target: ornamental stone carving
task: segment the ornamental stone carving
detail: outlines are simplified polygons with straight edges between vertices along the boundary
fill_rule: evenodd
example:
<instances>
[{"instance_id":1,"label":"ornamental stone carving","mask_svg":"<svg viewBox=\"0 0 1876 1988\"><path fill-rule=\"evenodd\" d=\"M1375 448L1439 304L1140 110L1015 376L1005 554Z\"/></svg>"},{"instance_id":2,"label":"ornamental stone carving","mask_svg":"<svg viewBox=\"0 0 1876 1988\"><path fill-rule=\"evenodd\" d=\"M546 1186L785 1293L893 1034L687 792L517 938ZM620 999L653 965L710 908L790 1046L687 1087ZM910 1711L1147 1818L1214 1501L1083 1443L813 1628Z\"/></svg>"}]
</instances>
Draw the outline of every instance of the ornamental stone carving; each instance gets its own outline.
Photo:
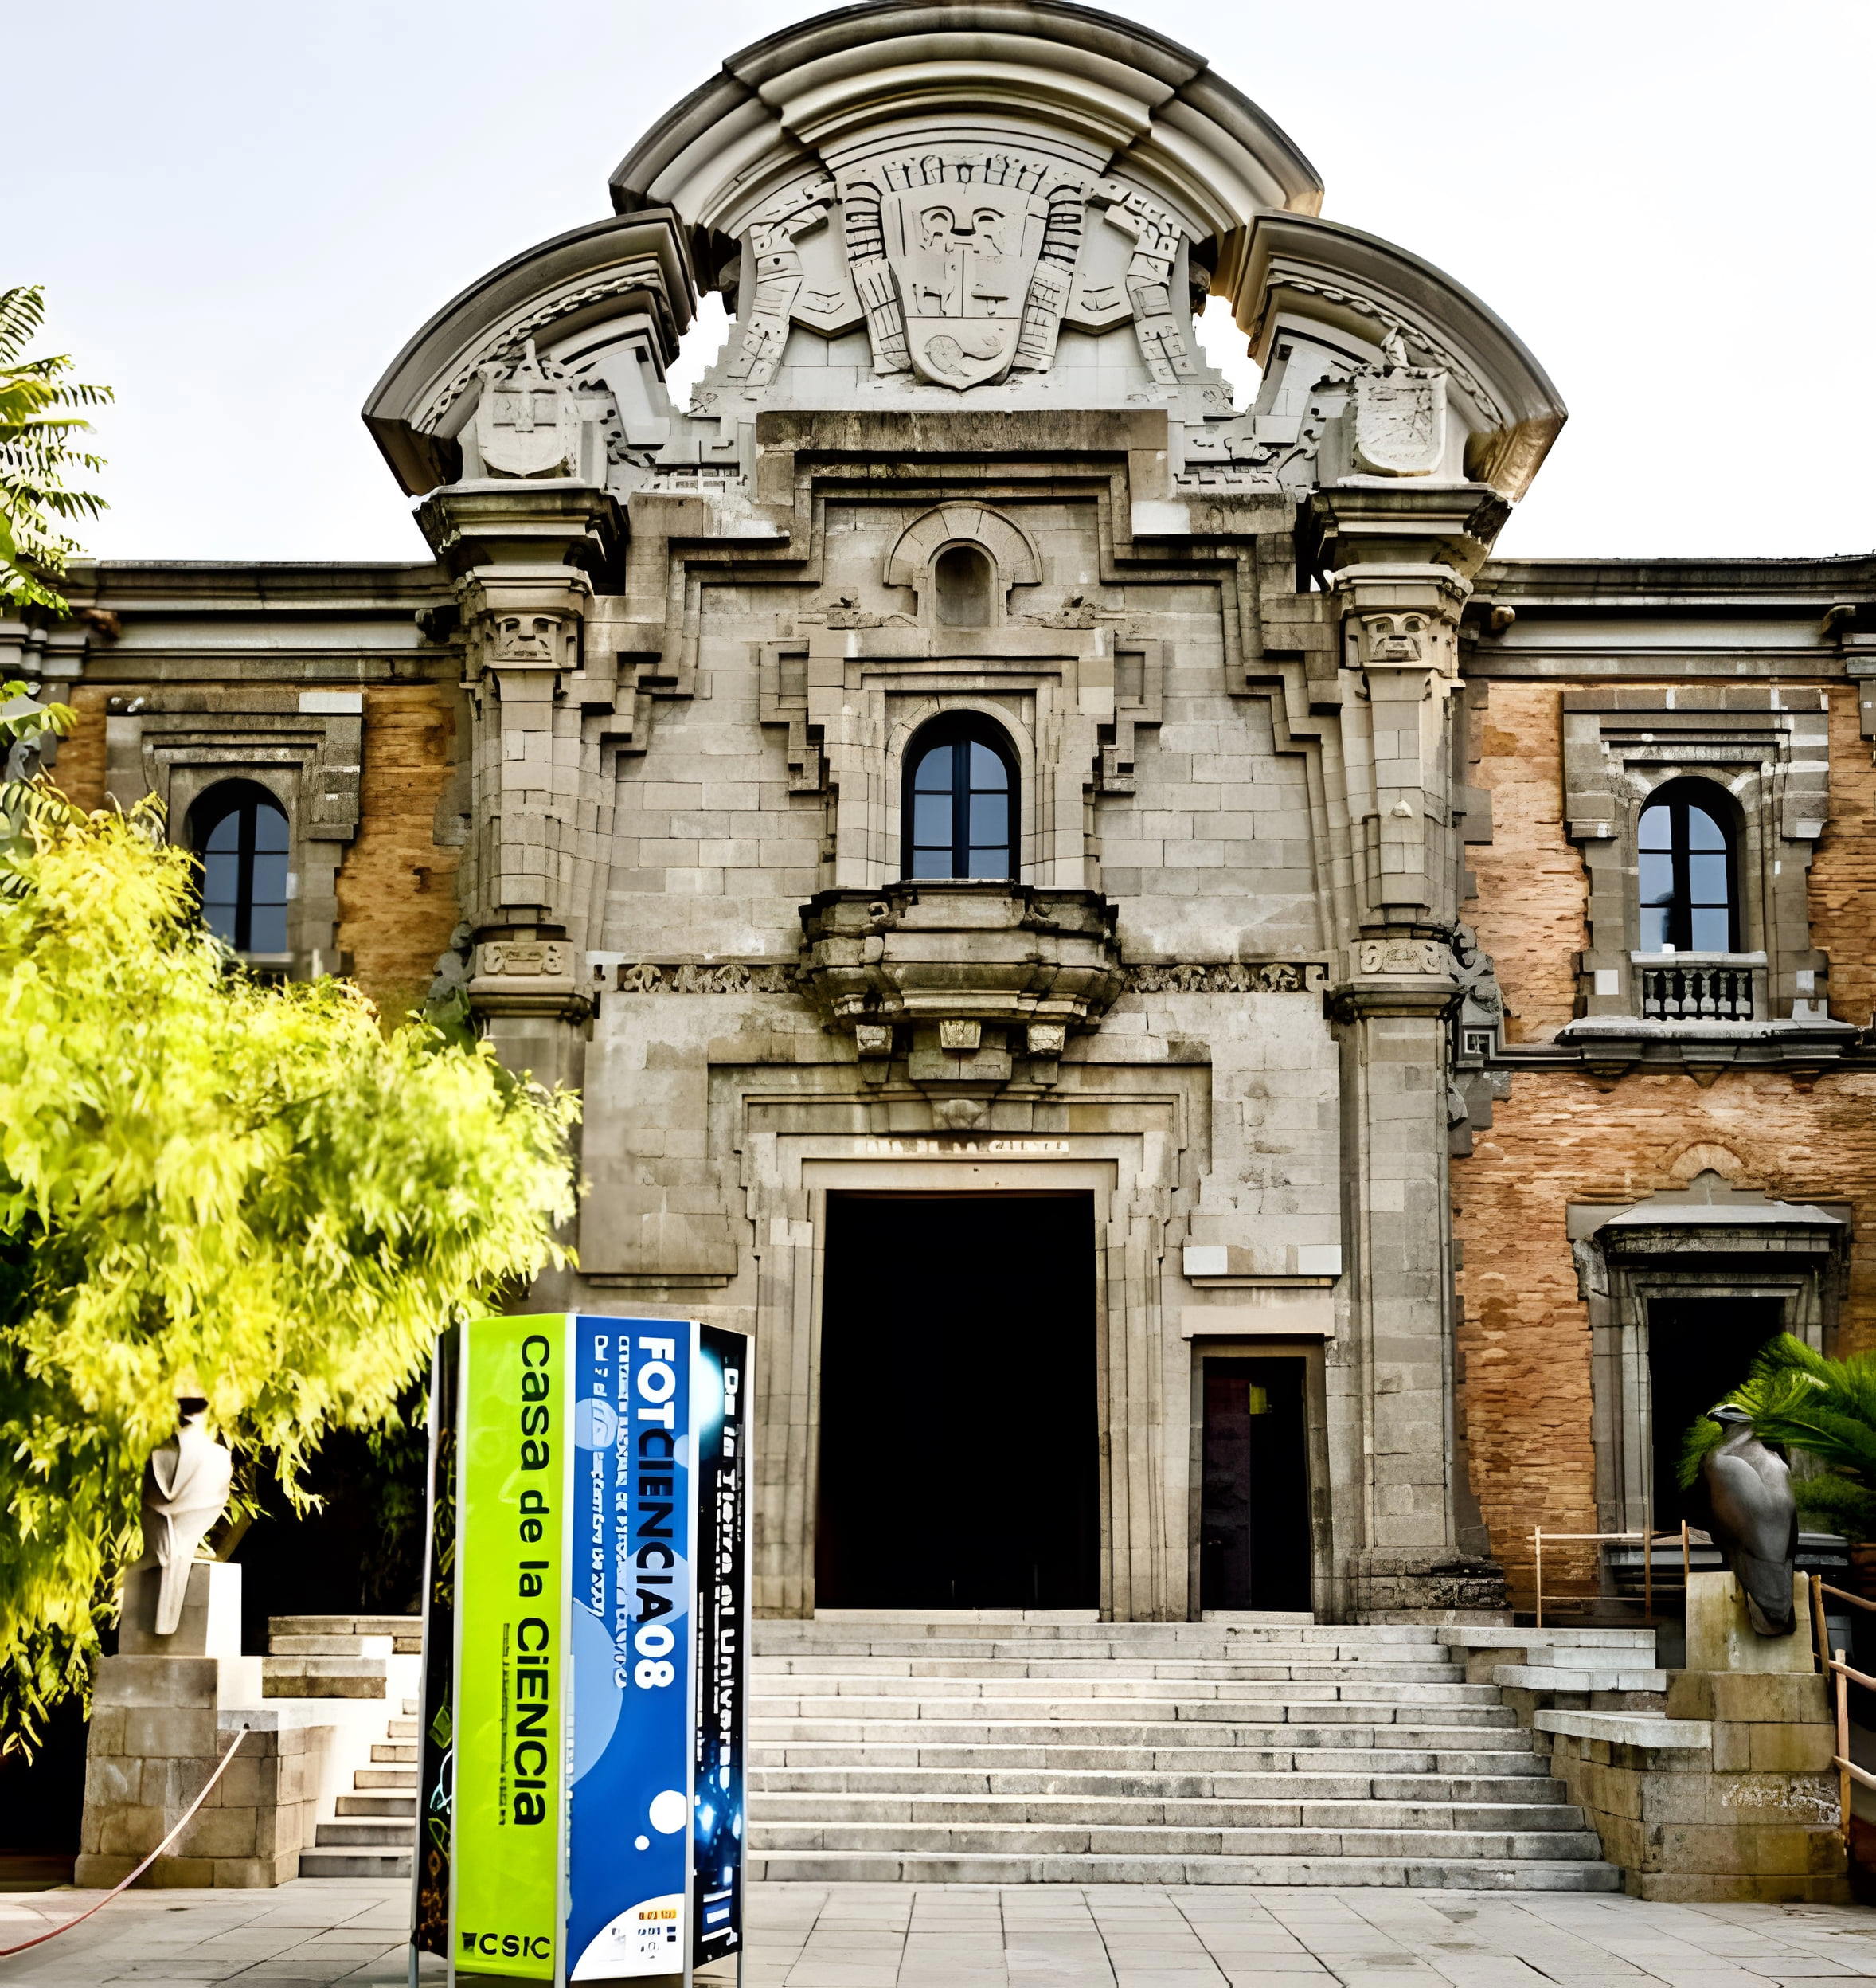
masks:
<instances>
[{"instance_id":1,"label":"ornamental stone carving","mask_svg":"<svg viewBox=\"0 0 1876 1988\"><path fill-rule=\"evenodd\" d=\"M1448 972L1452 961L1447 947L1436 941L1401 939L1361 941L1356 949L1358 972L1366 975L1425 976L1444 975Z\"/></svg>"},{"instance_id":2,"label":"ornamental stone carving","mask_svg":"<svg viewBox=\"0 0 1876 1988\"><path fill-rule=\"evenodd\" d=\"M1368 474L1393 477L1427 476L1438 468L1444 449L1446 418L1445 375L1440 371L1404 366L1382 369L1362 369L1354 376L1354 456L1357 467Z\"/></svg>"},{"instance_id":3,"label":"ornamental stone carving","mask_svg":"<svg viewBox=\"0 0 1876 1988\"><path fill-rule=\"evenodd\" d=\"M876 373L913 372L932 383L959 389L999 381L1014 366L1040 371L1049 368L1078 259L1085 211L1086 182L1057 161L1003 151L978 153L940 148L883 160L845 178L840 186L849 267L866 320Z\"/></svg>"},{"instance_id":4,"label":"ornamental stone carving","mask_svg":"<svg viewBox=\"0 0 1876 1988\"><path fill-rule=\"evenodd\" d=\"M493 472L526 478L576 474L580 440L580 414L573 391L563 368L540 361L531 337L525 341L522 356L509 366L485 365L478 369L483 385L475 414L476 442L485 466Z\"/></svg>"}]
</instances>

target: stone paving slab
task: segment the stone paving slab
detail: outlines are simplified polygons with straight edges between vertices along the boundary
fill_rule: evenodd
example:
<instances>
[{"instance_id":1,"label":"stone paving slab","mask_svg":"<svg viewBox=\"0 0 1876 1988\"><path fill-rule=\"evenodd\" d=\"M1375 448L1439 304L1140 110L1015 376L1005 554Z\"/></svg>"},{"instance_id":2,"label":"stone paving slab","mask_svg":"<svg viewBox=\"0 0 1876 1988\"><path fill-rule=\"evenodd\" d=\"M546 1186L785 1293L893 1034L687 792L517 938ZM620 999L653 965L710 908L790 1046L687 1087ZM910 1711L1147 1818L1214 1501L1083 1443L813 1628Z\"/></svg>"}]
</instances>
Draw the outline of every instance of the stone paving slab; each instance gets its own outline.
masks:
<instances>
[{"instance_id":1,"label":"stone paving slab","mask_svg":"<svg viewBox=\"0 0 1876 1988\"><path fill-rule=\"evenodd\" d=\"M1805 1988L1815 1982L1876 1982L1876 1910L1855 1906L1669 1905L1598 1895L1223 1887L938 1887L770 1884L752 1887L743 1988L1296 1988L1314 1982L1335 1988L1541 1988L1554 1982L1575 1988ZM0 1964L0 1988L25 1982L79 1988L198 1988L237 1982L276 1988L405 1988L407 1886L395 1883L301 1880L271 1892L141 1891L127 1894L71 1935ZM83 1912L98 1894L62 1890L0 1896L0 1945L9 1945ZM421 1980L441 1982L442 1964L425 1959Z\"/></svg>"}]
</instances>

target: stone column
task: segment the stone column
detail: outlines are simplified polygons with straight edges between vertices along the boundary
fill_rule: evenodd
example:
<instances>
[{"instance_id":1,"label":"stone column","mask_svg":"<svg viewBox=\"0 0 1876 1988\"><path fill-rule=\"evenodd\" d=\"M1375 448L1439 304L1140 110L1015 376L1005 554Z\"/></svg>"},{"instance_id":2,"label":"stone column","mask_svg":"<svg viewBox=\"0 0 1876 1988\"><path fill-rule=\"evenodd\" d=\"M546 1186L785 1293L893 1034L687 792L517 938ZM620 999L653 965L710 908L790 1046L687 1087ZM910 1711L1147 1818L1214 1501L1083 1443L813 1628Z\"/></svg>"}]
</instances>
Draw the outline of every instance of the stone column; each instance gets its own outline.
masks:
<instances>
[{"instance_id":1,"label":"stone column","mask_svg":"<svg viewBox=\"0 0 1876 1988\"><path fill-rule=\"evenodd\" d=\"M1491 491L1476 487L1368 484L1325 490L1313 502L1341 632L1341 768L1347 848L1341 969L1330 1000L1340 1031L1350 1340L1338 1354L1346 1415L1341 1454L1359 1450L1362 1498L1342 1502L1338 1554L1345 1606L1359 1619L1430 1619L1504 1606L1503 1571L1459 1548L1456 1520L1452 1253L1448 1170L1449 1020L1462 992L1450 943L1459 913L1460 859L1454 789L1457 625L1475 572L1507 509Z\"/></svg>"},{"instance_id":2,"label":"stone column","mask_svg":"<svg viewBox=\"0 0 1876 1988\"><path fill-rule=\"evenodd\" d=\"M469 1000L505 1064L548 1082L580 1082L588 1016L585 951L604 889L611 807L598 782L598 730L588 718L612 713L616 692L616 657L589 651L584 636L596 589L616 565L625 525L618 504L604 489L570 479L487 479L448 486L432 494L418 519L438 557L454 576L466 643L465 687L471 705L473 839L461 871L463 914L475 941Z\"/></svg>"}]
</instances>

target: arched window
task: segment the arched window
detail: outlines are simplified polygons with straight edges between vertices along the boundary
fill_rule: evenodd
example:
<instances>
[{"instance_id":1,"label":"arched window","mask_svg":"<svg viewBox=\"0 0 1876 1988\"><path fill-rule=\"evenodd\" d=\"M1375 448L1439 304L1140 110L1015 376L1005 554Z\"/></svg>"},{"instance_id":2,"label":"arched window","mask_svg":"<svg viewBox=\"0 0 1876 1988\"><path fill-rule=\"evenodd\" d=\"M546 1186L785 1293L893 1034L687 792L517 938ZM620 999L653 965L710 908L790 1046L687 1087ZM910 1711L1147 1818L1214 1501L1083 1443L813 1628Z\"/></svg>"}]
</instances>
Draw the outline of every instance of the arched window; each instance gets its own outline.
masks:
<instances>
[{"instance_id":1,"label":"arched window","mask_svg":"<svg viewBox=\"0 0 1876 1988\"><path fill-rule=\"evenodd\" d=\"M1702 781L1675 781L1658 790L1642 813L1637 835L1641 950L1648 953L1668 951L1731 952L1740 949L1736 852L1725 800L1718 790Z\"/></svg>"},{"instance_id":2,"label":"arched window","mask_svg":"<svg viewBox=\"0 0 1876 1988\"><path fill-rule=\"evenodd\" d=\"M936 719L917 734L906 755L904 801L905 873L909 878L1011 878L1014 874L1018 787L1015 765L1006 736L990 721L967 716Z\"/></svg>"},{"instance_id":3,"label":"arched window","mask_svg":"<svg viewBox=\"0 0 1876 1988\"><path fill-rule=\"evenodd\" d=\"M992 623L994 569L986 553L973 545L954 542L940 551L933 564L937 622L943 626L986 628Z\"/></svg>"},{"instance_id":4,"label":"arched window","mask_svg":"<svg viewBox=\"0 0 1876 1988\"><path fill-rule=\"evenodd\" d=\"M240 953L283 956L288 951L287 922L289 836L287 816L267 790L248 781L233 781L217 785L199 798L190 813L191 841L202 865L201 900L203 920L212 931Z\"/></svg>"}]
</instances>

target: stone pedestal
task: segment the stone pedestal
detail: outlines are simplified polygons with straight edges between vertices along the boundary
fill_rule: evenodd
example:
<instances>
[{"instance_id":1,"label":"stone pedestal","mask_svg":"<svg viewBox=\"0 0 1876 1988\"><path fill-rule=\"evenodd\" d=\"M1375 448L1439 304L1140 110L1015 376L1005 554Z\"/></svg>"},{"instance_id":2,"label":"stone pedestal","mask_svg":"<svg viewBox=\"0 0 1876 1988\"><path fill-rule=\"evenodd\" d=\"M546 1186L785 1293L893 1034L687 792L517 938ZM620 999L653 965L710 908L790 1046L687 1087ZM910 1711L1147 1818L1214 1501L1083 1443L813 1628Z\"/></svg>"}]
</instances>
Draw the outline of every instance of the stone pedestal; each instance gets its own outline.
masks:
<instances>
[{"instance_id":1,"label":"stone pedestal","mask_svg":"<svg viewBox=\"0 0 1876 1988\"><path fill-rule=\"evenodd\" d=\"M1688 1579L1686 1604L1686 1668L1688 1672L1811 1674L1815 1668L1814 1636L1808 1583L1805 1576L1793 1574L1794 1631L1783 1638L1761 1637L1752 1629L1743 1594L1730 1571L1693 1573Z\"/></svg>"},{"instance_id":2,"label":"stone pedestal","mask_svg":"<svg viewBox=\"0 0 1876 1988\"><path fill-rule=\"evenodd\" d=\"M198 1563L192 1568L181 1623L174 1636L157 1637L154 1627L158 1569L135 1569L127 1580L119 1654L100 1661L94 1688L77 1885L104 1888L119 1883L161 1841L203 1787L244 1724L255 1728L189 1827L141 1881L155 1886L271 1886L295 1876L302 1845L311 1841L326 1729L292 1723L263 1708L262 1658L240 1653L240 1567L231 1563Z\"/></svg>"},{"instance_id":3,"label":"stone pedestal","mask_svg":"<svg viewBox=\"0 0 1876 1988\"><path fill-rule=\"evenodd\" d=\"M1667 1674L1665 1718L1643 1713L1539 1711L1533 1723L1554 1736L1553 1769L1598 1833L1608 1860L1621 1866L1630 1895L1663 1900L1839 1901L1849 1896L1835 1776L1831 1765L1835 1741L1827 1679L1815 1670L1808 1595L1797 1581L1797 1629L1785 1638L1758 1638L1751 1631L1737 1581L1728 1573L1693 1575L1687 1598L1688 1669Z\"/></svg>"}]
</instances>

